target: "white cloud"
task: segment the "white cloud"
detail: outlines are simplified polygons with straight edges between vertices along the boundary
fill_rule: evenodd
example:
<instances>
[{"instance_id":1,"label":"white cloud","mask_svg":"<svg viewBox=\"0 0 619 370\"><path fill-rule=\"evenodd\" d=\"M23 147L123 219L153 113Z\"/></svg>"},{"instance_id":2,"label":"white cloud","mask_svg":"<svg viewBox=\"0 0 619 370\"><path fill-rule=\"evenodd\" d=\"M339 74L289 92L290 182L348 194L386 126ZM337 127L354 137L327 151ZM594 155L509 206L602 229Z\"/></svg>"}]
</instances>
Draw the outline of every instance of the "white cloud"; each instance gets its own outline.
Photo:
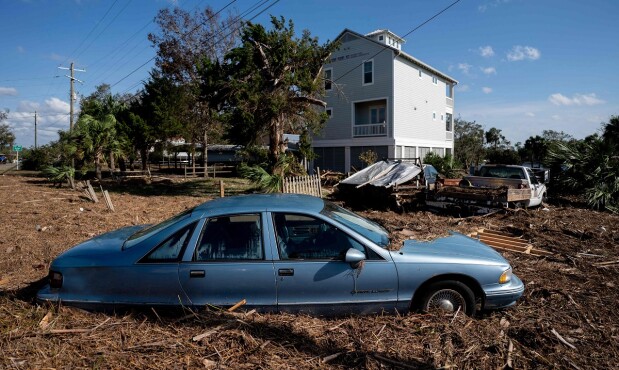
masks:
<instances>
[{"instance_id":1,"label":"white cloud","mask_svg":"<svg viewBox=\"0 0 619 370\"><path fill-rule=\"evenodd\" d=\"M471 69L473 66L469 64L465 63L459 63L457 67L460 71L461 71L466 75L468 75L469 74Z\"/></svg>"},{"instance_id":2,"label":"white cloud","mask_svg":"<svg viewBox=\"0 0 619 370\"><path fill-rule=\"evenodd\" d=\"M481 71L486 75L490 75L494 74L495 75L497 74L496 69L495 67L481 67Z\"/></svg>"},{"instance_id":3,"label":"white cloud","mask_svg":"<svg viewBox=\"0 0 619 370\"><path fill-rule=\"evenodd\" d=\"M466 92L470 90L470 89L469 85L464 84L464 85L456 85L457 91L462 92Z\"/></svg>"},{"instance_id":4,"label":"white cloud","mask_svg":"<svg viewBox=\"0 0 619 370\"><path fill-rule=\"evenodd\" d=\"M523 46L517 45L512 48L507 54L507 59L510 61L533 60L538 60L541 56L541 52L537 49L533 47L529 46Z\"/></svg>"},{"instance_id":5,"label":"white cloud","mask_svg":"<svg viewBox=\"0 0 619 370\"><path fill-rule=\"evenodd\" d=\"M604 100L597 98L596 93L582 94L574 94L572 98L571 98L559 93L555 93L550 96L548 100L555 105L562 106L582 105L589 106L604 104L605 102Z\"/></svg>"},{"instance_id":6,"label":"white cloud","mask_svg":"<svg viewBox=\"0 0 619 370\"><path fill-rule=\"evenodd\" d=\"M525 115L528 117L535 117L535 113L531 112L527 112Z\"/></svg>"},{"instance_id":7,"label":"white cloud","mask_svg":"<svg viewBox=\"0 0 619 370\"><path fill-rule=\"evenodd\" d=\"M58 54L54 53L53 53L49 55L49 58L54 61L64 61L66 58Z\"/></svg>"},{"instance_id":8,"label":"white cloud","mask_svg":"<svg viewBox=\"0 0 619 370\"><path fill-rule=\"evenodd\" d=\"M488 46L479 47L479 51L481 56L484 57L491 57L495 55L495 53L492 47L488 45Z\"/></svg>"},{"instance_id":9,"label":"white cloud","mask_svg":"<svg viewBox=\"0 0 619 370\"><path fill-rule=\"evenodd\" d=\"M26 51L24 47L20 46L17 47L17 52L21 54L25 53L25 51Z\"/></svg>"},{"instance_id":10,"label":"white cloud","mask_svg":"<svg viewBox=\"0 0 619 370\"><path fill-rule=\"evenodd\" d=\"M69 113L70 109L70 107L69 103L55 97L53 97L53 98L45 100L45 105L47 109L48 110L52 112L65 113Z\"/></svg>"},{"instance_id":11,"label":"white cloud","mask_svg":"<svg viewBox=\"0 0 619 370\"><path fill-rule=\"evenodd\" d=\"M486 3L479 6L478 5L478 9L480 12L484 12L486 11L490 8L494 8L499 6L503 4L509 3L512 0L494 0L492 1L486 2Z\"/></svg>"},{"instance_id":12,"label":"white cloud","mask_svg":"<svg viewBox=\"0 0 619 370\"><path fill-rule=\"evenodd\" d=\"M489 94L493 92L493 89L489 87L483 87L482 90L485 94Z\"/></svg>"},{"instance_id":13,"label":"white cloud","mask_svg":"<svg viewBox=\"0 0 619 370\"><path fill-rule=\"evenodd\" d=\"M15 96L17 95L17 91L15 88L5 87L0 87L0 96Z\"/></svg>"}]
</instances>

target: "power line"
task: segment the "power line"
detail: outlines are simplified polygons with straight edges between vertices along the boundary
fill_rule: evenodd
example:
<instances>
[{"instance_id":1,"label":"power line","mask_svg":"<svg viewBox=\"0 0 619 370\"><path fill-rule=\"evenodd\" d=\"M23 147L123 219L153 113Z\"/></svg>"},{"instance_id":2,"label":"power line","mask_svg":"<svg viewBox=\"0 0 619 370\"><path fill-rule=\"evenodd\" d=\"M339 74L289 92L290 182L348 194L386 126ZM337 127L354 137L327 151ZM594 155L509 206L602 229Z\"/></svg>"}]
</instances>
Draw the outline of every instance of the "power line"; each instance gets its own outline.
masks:
<instances>
[{"instance_id":1,"label":"power line","mask_svg":"<svg viewBox=\"0 0 619 370\"><path fill-rule=\"evenodd\" d=\"M67 63L71 58L70 56L77 52L79 49L85 42L95 30L107 16L110 12L117 2L119 0L115 0L107 10L103 16L101 18L89 32L86 36L75 49L74 51L69 54L69 58L64 62Z\"/></svg>"},{"instance_id":2,"label":"power line","mask_svg":"<svg viewBox=\"0 0 619 370\"><path fill-rule=\"evenodd\" d=\"M108 66L105 70L98 73L91 79L95 81L105 80L106 76L117 71L130 61L125 62L118 68L113 68L127 57L133 52L136 55L129 60L132 60L144 50L150 47L150 46L143 48L137 53L135 49L139 46L140 41L121 56L117 58L120 53L124 51L132 39L133 39L154 22L154 19L151 19L138 30L122 43L119 46L115 47L113 53L106 53L103 57L98 59L94 63L87 65L91 70L95 65L99 65L102 61L115 58L115 60L108 64ZM199 9L201 4L206 0L200 0L193 8L194 11Z\"/></svg>"},{"instance_id":3,"label":"power line","mask_svg":"<svg viewBox=\"0 0 619 370\"><path fill-rule=\"evenodd\" d=\"M452 3L416 27L414 28L403 36L401 37L403 38L408 36L417 30L436 18L462 0L457 0ZM334 80L332 82L336 82L350 73L360 67L368 60L372 59L380 54L386 50L393 50L389 46L381 44L382 49L377 52L373 55L351 69Z\"/></svg>"},{"instance_id":4,"label":"power line","mask_svg":"<svg viewBox=\"0 0 619 370\"><path fill-rule=\"evenodd\" d=\"M180 37L183 38L190 34L194 32L202 26L211 19L219 14L224 10L238 0L233 0L210 17L196 26L190 30L181 35ZM151 58L136 68L128 74L115 83L111 85L111 87L115 86L142 68L147 64L156 59L156 55Z\"/></svg>"},{"instance_id":5,"label":"power line","mask_svg":"<svg viewBox=\"0 0 619 370\"><path fill-rule=\"evenodd\" d=\"M128 6L131 2L133 0L129 0L125 5L114 17L105 27L95 38L91 40L91 42L73 59L77 59L80 56L102 35L113 23L117 18Z\"/></svg>"}]
</instances>

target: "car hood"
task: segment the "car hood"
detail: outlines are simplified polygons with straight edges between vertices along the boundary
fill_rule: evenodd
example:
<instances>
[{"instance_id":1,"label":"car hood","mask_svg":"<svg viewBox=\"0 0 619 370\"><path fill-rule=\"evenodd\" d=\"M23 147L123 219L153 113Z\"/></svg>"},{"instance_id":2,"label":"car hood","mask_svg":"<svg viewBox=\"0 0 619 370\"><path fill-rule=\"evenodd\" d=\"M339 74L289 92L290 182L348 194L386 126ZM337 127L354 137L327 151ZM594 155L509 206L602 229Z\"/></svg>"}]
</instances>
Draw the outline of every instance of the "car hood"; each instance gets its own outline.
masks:
<instances>
[{"instance_id":1,"label":"car hood","mask_svg":"<svg viewBox=\"0 0 619 370\"><path fill-rule=\"evenodd\" d=\"M416 260L425 256L430 259L434 259L439 258L443 260L474 260L502 264L508 264L501 254L483 243L459 233L451 232L451 236L436 239L431 241L423 241L407 240L403 243L403 247L395 253L405 257L410 257Z\"/></svg>"},{"instance_id":2,"label":"car hood","mask_svg":"<svg viewBox=\"0 0 619 370\"><path fill-rule=\"evenodd\" d=\"M83 242L64 252L57 258L70 258L84 256L90 256L108 254L111 252L121 251L123 244L128 237L148 225L139 225L137 226L129 226L102 234Z\"/></svg>"}]
</instances>

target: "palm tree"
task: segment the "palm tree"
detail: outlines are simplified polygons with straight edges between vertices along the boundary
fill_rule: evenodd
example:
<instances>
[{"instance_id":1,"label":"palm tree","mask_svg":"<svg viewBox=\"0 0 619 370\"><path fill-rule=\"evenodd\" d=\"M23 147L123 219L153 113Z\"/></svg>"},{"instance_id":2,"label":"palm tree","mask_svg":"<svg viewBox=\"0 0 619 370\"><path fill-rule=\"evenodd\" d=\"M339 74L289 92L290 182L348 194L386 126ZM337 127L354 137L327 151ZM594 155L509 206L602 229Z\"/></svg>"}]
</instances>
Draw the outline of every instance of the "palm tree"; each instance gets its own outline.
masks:
<instances>
[{"instance_id":1,"label":"palm tree","mask_svg":"<svg viewBox=\"0 0 619 370\"><path fill-rule=\"evenodd\" d=\"M102 177L101 172L101 161L105 158L105 154L111 152L119 146L116 137L116 118L111 114L104 115L101 120L86 114L81 116L76 125L76 136L85 155L93 160L95 166L96 176L100 181Z\"/></svg>"}]
</instances>

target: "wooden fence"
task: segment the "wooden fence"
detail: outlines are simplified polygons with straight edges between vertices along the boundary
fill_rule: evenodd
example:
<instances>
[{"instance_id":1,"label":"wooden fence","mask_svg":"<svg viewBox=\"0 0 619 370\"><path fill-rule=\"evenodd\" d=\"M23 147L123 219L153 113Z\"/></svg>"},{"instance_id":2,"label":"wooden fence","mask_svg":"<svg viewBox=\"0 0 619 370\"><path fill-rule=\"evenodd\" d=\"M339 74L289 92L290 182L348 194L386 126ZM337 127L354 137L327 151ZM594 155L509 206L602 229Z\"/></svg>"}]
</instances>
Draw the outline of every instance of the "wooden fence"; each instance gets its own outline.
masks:
<instances>
[{"instance_id":1,"label":"wooden fence","mask_svg":"<svg viewBox=\"0 0 619 370\"><path fill-rule=\"evenodd\" d=\"M321 186L320 175L319 173L314 175L291 177L285 178L283 182L283 193L287 193L304 194L310 195L318 197L322 197L322 191Z\"/></svg>"}]
</instances>

